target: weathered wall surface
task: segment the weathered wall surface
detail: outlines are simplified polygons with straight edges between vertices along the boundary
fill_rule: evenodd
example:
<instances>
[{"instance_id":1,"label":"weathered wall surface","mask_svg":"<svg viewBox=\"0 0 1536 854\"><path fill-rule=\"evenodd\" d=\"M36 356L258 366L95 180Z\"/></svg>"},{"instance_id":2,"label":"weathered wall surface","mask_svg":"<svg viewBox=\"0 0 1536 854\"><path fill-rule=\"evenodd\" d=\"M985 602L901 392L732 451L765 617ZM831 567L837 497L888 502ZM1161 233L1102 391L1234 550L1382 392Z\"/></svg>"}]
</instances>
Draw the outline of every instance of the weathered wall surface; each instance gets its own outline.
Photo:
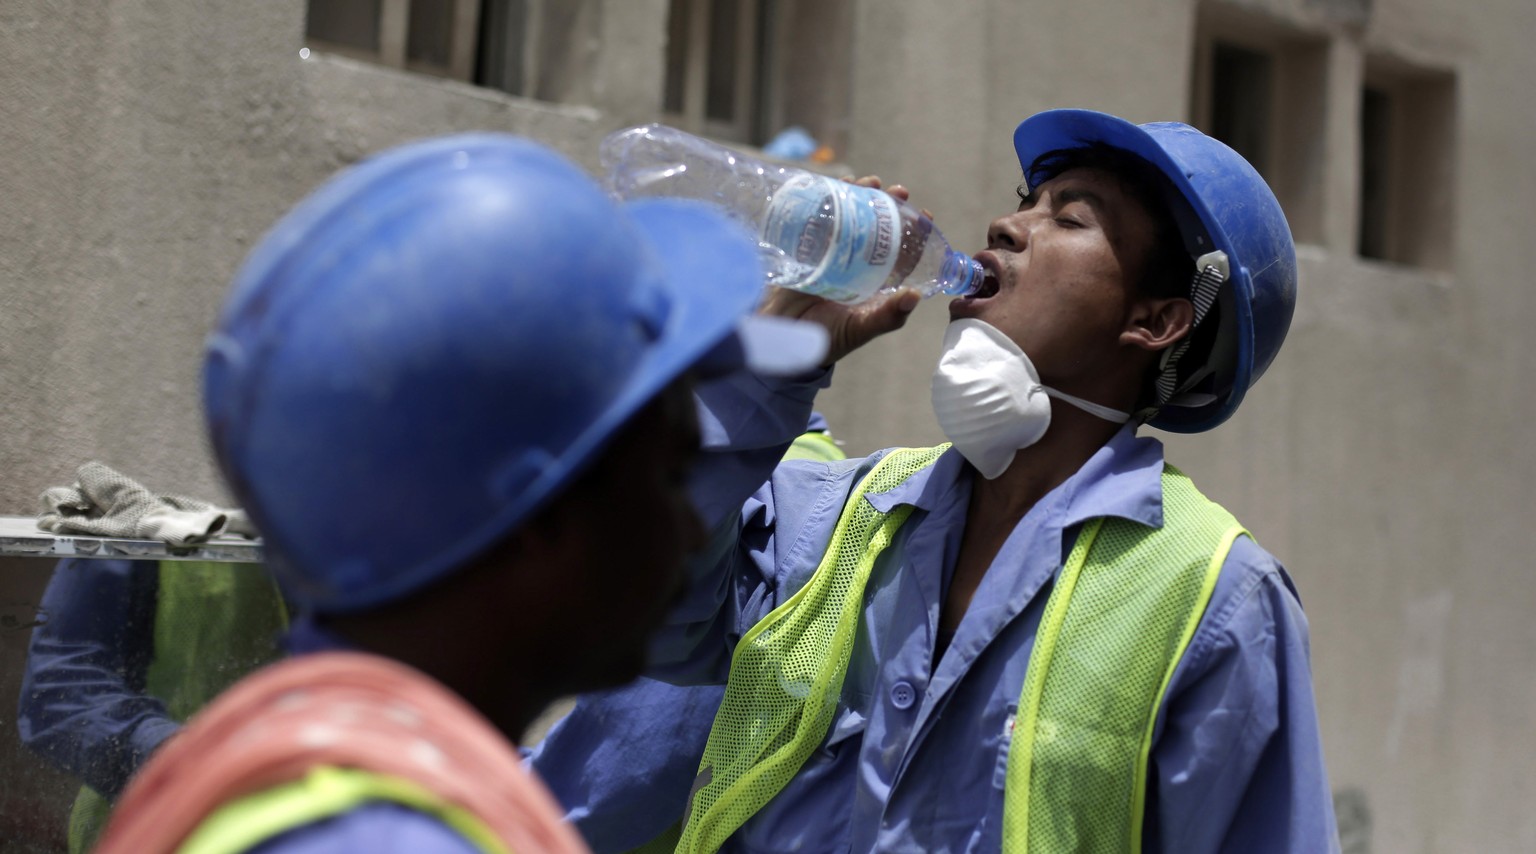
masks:
<instances>
[{"instance_id":1,"label":"weathered wall surface","mask_svg":"<svg viewBox=\"0 0 1536 854\"><path fill-rule=\"evenodd\" d=\"M1536 264L1536 103L1529 94L1536 63L1525 42L1536 29L1536 6L1525 0L1486 0L1473 13L1451 0L1244 0L1227 5L1310 33L1326 55L1317 222L1301 252L1301 300L1287 348L1232 422L1205 436L1169 438L1171 454L1291 568L1311 619L1315 674L1333 785L1347 794L1349 832L1368 830L1372 852L1536 851L1536 780L1527 769L1536 750L1536 589L1528 559L1536 470L1530 367L1536 364L1536 293L1526 283ZM201 439L197 379L202 337L243 254L277 215L338 166L403 139L457 129L511 130L540 138L592 165L596 139L608 129L659 114L666 2L581 2L588 40L573 60L572 104L550 105L332 57L301 60L303 0L187 4L163 0L17 0L0 15L0 513L31 513L36 494L86 459L101 458L161 489L221 494ZM1077 2L852 0L852 25L848 87L847 149L838 156L854 170L905 183L961 249L979 247L989 218L1011 208L1017 175L1010 134L1018 119L1049 106L1091 106L1139 120L1189 118L1198 4L1149 0ZM1455 181L1411 188L1451 235L1451 272L1433 274L1355 257L1359 93L1366 56L1384 55L1455 72ZM853 452L940 439L927 404L927 381L946 315L938 300L921 308L907 331L876 343L844 363L821 405Z\"/></svg>"},{"instance_id":2,"label":"weathered wall surface","mask_svg":"<svg viewBox=\"0 0 1536 854\"><path fill-rule=\"evenodd\" d=\"M168 0L115 3L15 3L0 13L0 151L5 155L0 171L0 389L0 513L30 513L42 488L69 479L77 463L100 458L160 489L214 496L221 491L203 446L197 386L202 341L242 256L278 216L330 173L363 155L411 138L471 128L515 132L545 140L592 165L599 131L641 117L635 105L657 101L665 3L615 3L601 23L640 55L604 53L580 92L586 103L558 105L513 98L470 86L319 55L301 61L305 7L302 1L189 5ZM655 81L635 95L634 81Z\"/></svg>"}]
</instances>

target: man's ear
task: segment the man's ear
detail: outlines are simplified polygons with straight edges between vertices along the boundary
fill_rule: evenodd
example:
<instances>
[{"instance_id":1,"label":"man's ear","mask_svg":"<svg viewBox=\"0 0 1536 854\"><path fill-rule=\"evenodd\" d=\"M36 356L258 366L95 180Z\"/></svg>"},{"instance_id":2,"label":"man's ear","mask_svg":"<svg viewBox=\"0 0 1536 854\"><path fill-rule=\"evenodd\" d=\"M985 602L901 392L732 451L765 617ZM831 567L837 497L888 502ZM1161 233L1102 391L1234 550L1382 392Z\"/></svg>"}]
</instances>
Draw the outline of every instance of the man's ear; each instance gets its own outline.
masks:
<instances>
[{"instance_id":1,"label":"man's ear","mask_svg":"<svg viewBox=\"0 0 1536 854\"><path fill-rule=\"evenodd\" d=\"M1190 332L1193 322L1193 307L1191 301L1182 297L1168 298L1145 298L1137 300L1133 305L1119 339L1121 343L1154 352L1170 347Z\"/></svg>"}]
</instances>

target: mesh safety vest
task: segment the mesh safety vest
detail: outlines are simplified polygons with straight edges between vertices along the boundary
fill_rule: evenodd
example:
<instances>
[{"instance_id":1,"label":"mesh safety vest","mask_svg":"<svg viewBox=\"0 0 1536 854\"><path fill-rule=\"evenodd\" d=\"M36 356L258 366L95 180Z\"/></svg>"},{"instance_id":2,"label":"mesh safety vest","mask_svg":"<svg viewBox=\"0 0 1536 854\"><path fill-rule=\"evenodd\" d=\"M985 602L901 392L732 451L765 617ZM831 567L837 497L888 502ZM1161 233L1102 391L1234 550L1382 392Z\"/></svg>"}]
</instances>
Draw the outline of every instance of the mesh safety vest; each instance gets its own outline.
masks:
<instances>
[{"instance_id":1,"label":"mesh safety vest","mask_svg":"<svg viewBox=\"0 0 1536 854\"><path fill-rule=\"evenodd\" d=\"M783 461L800 460L830 462L846 459L846 455L827 430L814 430L803 433L794 440L782 458ZM629 854L671 854L676 848L681 836L682 820L679 819L654 839L630 851Z\"/></svg>"},{"instance_id":2,"label":"mesh safety vest","mask_svg":"<svg viewBox=\"0 0 1536 854\"><path fill-rule=\"evenodd\" d=\"M822 431L810 431L797 436L782 459L786 460L805 460L831 462L845 459L846 456L829 433Z\"/></svg>"},{"instance_id":3,"label":"mesh safety vest","mask_svg":"<svg viewBox=\"0 0 1536 854\"><path fill-rule=\"evenodd\" d=\"M171 717L182 722L245 674L279 657L278 638L287 625L287 611L274 581L262 565L195 561L165 561L158 563L158 589L153 633L154 655L146 676L145 693L162 701ZM71 811L68 838L70 854L83 854L91 848L110 814L111 801L88 785L82 788Z\"/></svg>"},{"instance_id":4,"label":"mesh safety vest","mask_svg":"<svg viewBox=\"0 0 1536 854\"><path fill-rule=\"evenodd\" d=\"M1204 497L1180 471L1166 465L1162 476L1164 525L1156 530L1124 519L1095 519L1085 525L1051 592L1032 650L1014 726L1004 794L1003 845L1004 852L1139 852L1147 765L1155 716L1169 681L1205 609L1230 546L1243 529L1230 514ZM947 447L893 450L859 483L846 503L821 565L803 588L744 635L733 658L724 699L707 744L677 852L712 852L783 788L826 735L841 692L870 569L912 509L904 504L883 515L863 499L866 493L888 491L934 461Z\"/></svg>"}]
</instances>

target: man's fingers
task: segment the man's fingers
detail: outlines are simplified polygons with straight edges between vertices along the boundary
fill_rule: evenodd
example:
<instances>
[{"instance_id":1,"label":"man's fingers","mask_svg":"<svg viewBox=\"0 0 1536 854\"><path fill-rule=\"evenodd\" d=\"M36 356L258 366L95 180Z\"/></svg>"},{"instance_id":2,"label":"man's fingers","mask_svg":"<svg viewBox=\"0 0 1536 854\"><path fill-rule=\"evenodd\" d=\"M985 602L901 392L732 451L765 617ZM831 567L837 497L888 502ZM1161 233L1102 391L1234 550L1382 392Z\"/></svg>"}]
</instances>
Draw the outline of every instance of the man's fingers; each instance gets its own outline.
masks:
<instances>
[{"instance_id":1,"label":"man's fingers","mask_svg":"<svg viewBox=\"0 0 1536 854\"><path fill-rule=\"evenodd\" d=\"M798 319L817 306L825 302L823 298L804 292L787 288L769 287L758 310L759 314L770 315L794 319Z\"/></svg>"},{"instance_id":2,"label":"man's fingers","mask_svg":"<svg viewBox=\"0 0 1536 854\"><path fill-rule=\"evenodd\" d=\"M903 326L912 312L921 301L921 294L914 289L904 288L869 306L858 318L857 347L878 336L895 330Z\"/></svg>"}]
</instances>

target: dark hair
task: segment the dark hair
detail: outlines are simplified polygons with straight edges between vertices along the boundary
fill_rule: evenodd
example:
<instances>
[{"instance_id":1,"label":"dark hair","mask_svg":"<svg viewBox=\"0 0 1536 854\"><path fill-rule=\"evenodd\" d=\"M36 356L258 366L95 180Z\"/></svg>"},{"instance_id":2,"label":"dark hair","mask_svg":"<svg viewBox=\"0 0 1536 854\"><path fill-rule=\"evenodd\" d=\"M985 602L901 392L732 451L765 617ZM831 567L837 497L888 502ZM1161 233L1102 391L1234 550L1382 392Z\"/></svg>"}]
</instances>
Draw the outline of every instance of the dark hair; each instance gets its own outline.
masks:
<instances>
[{"instance_id":1,"label":"dark hair","mask_svg":"<svg viewBox=\"0 0 1536 854\"><path fill-rule=\"evenodd\" d=\"M1114 175L1132 198L1150 215L1153 225L1153 238L1137 289L1141 295L1154 298L1190 297L1196 262L1188 252L1173 209L1174 204L1188 207L1181 194L1158 168L1139 156L1100 142L1092 142L1081 147L1048 151L1035 158L1024 173L1025 183L1032 188L1071 169L1095 169ZM1216 313L1213 309L1197 329L1190 330L1191 346L1179 362L1186 371L1204 364L1215 336ZM1144 384L1138 407L1156 406L1157 365L1155 361Z\"/></svg>"}]
</instances>

